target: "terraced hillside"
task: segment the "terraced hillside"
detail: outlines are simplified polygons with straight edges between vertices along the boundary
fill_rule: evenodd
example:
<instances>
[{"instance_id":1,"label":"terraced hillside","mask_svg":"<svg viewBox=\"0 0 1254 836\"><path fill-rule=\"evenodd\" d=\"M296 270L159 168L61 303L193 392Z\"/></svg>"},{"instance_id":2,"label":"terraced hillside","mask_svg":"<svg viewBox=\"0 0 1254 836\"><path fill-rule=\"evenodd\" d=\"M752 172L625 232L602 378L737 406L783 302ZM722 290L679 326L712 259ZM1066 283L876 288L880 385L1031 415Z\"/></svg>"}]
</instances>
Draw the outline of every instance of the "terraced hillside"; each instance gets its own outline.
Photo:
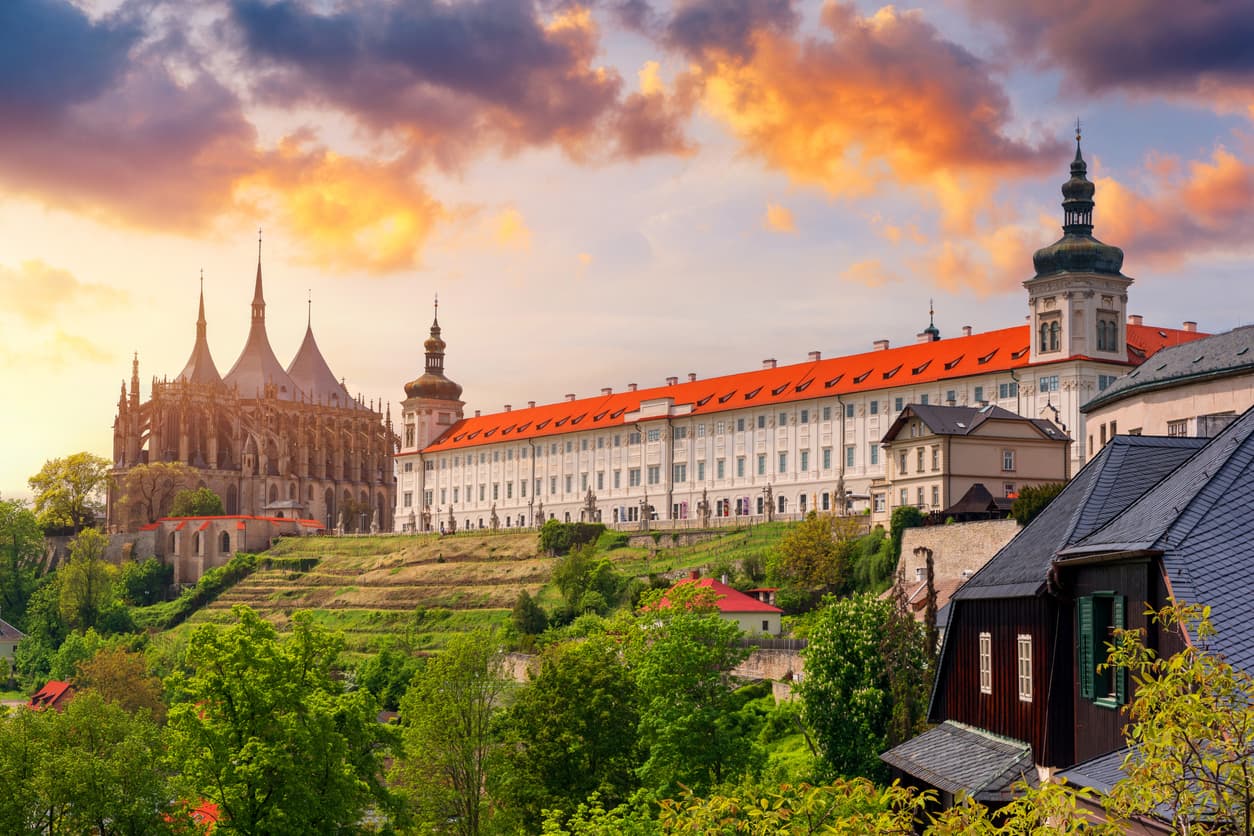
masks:
<instances>
[{"instance_id":1,"label":"terraced hillside","mask_svg":"<svg viewBox=\"0 0 1254 836\"><path fill-rule=\"evenodd\" d=\"M403 535L389 536L285 539L264 555L263 567L223 594L214 603L191 618L191 623L227 620L231 606L246 603L282 628L295 610L312 609L320 622L345 632L351 653L371 653L385 636L407 634L418 646L437 650L446 634L504 621L521 589L535 595L548 580L552 559L537 555L537 536L531 533L447 537Z\"/></svg>"},{"instance_id":2,"label":"terraced hillside","mask_svg":"<svg viewBox=\"0 0 1254 836\"><path fill-rule=\"evenodd\" d=\"M187 624L228 621L233 604L246 604L283 629L295 610L311 609L320 624L344 632L350 657L374 653L388 637L402 636L417 650L440 650L450 634L506 623L514 601L523 589L549 607L557 606L561 597L549 581L554 559L539 554L537 534L533 532L438 535L398 535L286 538L261 556L261 567L190 618ZM749 557L761 561L787 529L788 523L771 523L749 529L720 531L708 540L666 549L646 536L644 546L628 547L625 535L607 534L600 545L619 570L631 576L677 573L696 566L715 573Z\"/></svg>"}]
</instances>

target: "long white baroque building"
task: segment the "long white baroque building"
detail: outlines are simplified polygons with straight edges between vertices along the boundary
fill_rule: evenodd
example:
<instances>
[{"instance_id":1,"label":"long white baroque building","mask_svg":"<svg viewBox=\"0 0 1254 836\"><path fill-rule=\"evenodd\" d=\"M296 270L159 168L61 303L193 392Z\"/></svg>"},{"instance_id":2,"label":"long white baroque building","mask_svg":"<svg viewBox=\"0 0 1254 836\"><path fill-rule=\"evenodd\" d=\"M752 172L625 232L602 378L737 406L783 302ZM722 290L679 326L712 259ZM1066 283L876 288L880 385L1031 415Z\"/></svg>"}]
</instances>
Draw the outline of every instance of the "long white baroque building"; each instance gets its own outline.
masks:
<instances>
[{"instance_id":1,"label":"long white baroque building","mask_svg":"<svg viewBox=\"0 0 1254 836\"><path fill-rule=\"evenodd\" d=\"M893 348L884 339L862 354L825 359L815 350L804 362L781 365L769 358L760 369L713 378L667 378L666 385L568 398L558 403L465 416L461 387L444 375L445 347L437 317L425 346L425 374L405 386L394 520L399 531L533 526L548 518L571 521L592 517L611 524L635 524L647 513L662 520L761 515L832 511L864 508L891 511L894 492L884 488L885 458L879 442L905 404L995 404L1025 416L1050 418L1072 435L1072 473L1088 458L1082 404L1161 348L1201 337L1193 321L1177 329L1147 325L1127 313L1127 289L1133 280L1121 273L1123 252L1092 237L1093 188L1078 143L1070 178L1063 186L1064 236L1034 254L1035 275L1023 282L1028 294L1028 323L943 339L932 323L910 344ZM1015 473L1000 473L996 484L1012 490Z\"/></svg>"}]
</instances>

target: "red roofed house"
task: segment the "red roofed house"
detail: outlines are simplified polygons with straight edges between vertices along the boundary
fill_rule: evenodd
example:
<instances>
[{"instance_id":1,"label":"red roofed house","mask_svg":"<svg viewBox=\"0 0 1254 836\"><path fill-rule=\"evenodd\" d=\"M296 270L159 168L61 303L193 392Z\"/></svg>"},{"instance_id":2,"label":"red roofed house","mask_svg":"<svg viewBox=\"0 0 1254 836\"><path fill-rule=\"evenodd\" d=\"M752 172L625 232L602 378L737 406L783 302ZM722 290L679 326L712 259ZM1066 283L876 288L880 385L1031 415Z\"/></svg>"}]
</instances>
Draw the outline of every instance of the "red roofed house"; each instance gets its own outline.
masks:
<instances>
[{"instance_id":1,"label":"red roofed house","mask_svg":"<svg viewBox=\"0 0 1254 836\"><path fill-rule=\"evenodd\" d=\"M394 519L401 530L430 530L455 523L457 529L490 527L494 514L503 527L534 526L549 518L575 522L589 500L601 522L620 527L637 526L650 506L660 519L718 523L724 518L765 516L768 503L776 516L799 518L809 511L860 511L871 505L871 483L891 476L879 443L906 405L995 406L1030 419L1049 419L1070 439L1069 470L1074 473L1089 456L1082 404L1162 348L1201 338L1194 321L1175 329L1150 325L1128 312L1130 277L1122 274L1123 251L1093 238L1094 188L1078 148L1065 186L1063 237L1035 253L1032 273L1025 272L1027 323L975 333L969 325L944 339L933 321L909 344L894 347L878 339L871 351L828 358L813 350L803 363L781 364L767 358L760 369L705 378L693 373L651 387L602 388L599 395L464 415L461 387L444 375L445 344L437 321L426 344L425 374L405 385ZM901 495L890 487L883 492L888 514Z\"/></svg>"},{"instance_id":2,"label":"red roofed house","mask_svg":"<svg viewBox=\"0 0 1254 836\"><path fill-rule=\"evenodd\" d=\"M73 695L73 689L72 684L66 681L50 680L29 699L27 707L34 710L42 710L50 707L59 711L63 710L65 704Z\"/></svg>"},{"instance_id":3,"label":"red roofed house","mask_svg":"<svg viewBox=\"0 0 1254 836\"><path fill-rule=\"evenodd\" d=\"M209 517L164 517L140 529L156 531L154 552L157 557L174 567L174 584L196 583L206 570L224 565L236 551L257 552L267 549L274 538L281 536L300 536L322 533L325 529L321 521L275 517L242 516L213 516Z\"/></svg>"},{"instance_id":4,"label":"red roofed house","mask_svg":"<svg viewBox=\"0 0 1254 836\"><path fill-rule=\"evenodd\" d=\"M672 588L685 584L695 584L699 587L712 590L717 596L716 605L721 616L726 620L733 621L747 634L761 634L778 635L781 631L781 622L782 610L758 598L739 591L712 577L701 577L699 570L691 570L689 577L679 580ZM661 600L661 606L669 606L669 600L665 596Z\"/></svg>"}]
</instances>

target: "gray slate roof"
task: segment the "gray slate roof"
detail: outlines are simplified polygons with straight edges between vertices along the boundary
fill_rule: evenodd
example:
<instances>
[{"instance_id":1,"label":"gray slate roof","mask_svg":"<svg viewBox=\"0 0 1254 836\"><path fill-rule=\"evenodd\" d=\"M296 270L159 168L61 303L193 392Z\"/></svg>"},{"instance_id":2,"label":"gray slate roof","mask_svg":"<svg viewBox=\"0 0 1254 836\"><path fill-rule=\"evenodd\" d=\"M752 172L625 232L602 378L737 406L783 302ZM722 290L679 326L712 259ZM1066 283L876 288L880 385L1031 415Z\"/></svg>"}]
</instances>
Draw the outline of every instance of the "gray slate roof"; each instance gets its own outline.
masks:
<instances>
[{"instance_id":1,"label":"gray slate roof","mask_svg":"<svg viewBox=\"0 0 1254 836\"><path fill-rule=\"evenodd\" d=\"M880 756L885 762L939 789L952 793L964 792L976 800L983 802L1006 800L1011 797L1010 788L1018 781L1025 780L1034 785L1037 779L1031 748L1028 744L950 721L946 721L924 733L901 744Z\"/></svg>"},{"instance_id":2,"label":"gray slate roof","mask_svg":"<svg viewBox=\"0 0 1254 836\"><path fill-rule=\"evenodd\" d=\"M1078 764L1060 773L1059 776L1076 786L1089 788L1104 794L1110 792L1114 785L1126 777L1121 767L1129 752L1128 748L1122 748Z\"/></svg>"},{"instance_id":3,"label":"gray slate roof","mask_svg":"<svg viewBox=\"0 0 1254 836\"><path fill-rule=\"evenodd\" d=\"M13 641L18 641L26 636L18 630L12 625L0 618L0 640Z\"/></svg>"},{"instance_id":4,"label":"gray slate roof","mask_svg":"<svg viewBox=\"0 0 1254 836\"><path fill-rule=\"evenodd\" d=\"M1037 594L1044 584L1052 561L1058 551L1078 541L1107 522L1205 445L1206 439L1119 435L1111 440L1096 457L1083 467L1060 494L955 593L954 600L1007 597L1025 597Z\"/></svg>"},{"instance_id":5,"label":"gray slate roof","mask_svg":"<svg viewBox=\"0 0 1254 836\"><path fill-rule=\"evenodd\" d=\"M191 383L204 385L221 383L221 377L212 358L207 342L206 331L206 322L204 312L204 298L202 289L200 296L196 339L190 356L184 368L177 379Z\"/></svg>"},{"instance_id":6,"label":"gray slate roof","mask_svg":"<svg viewBox=\"0 0 1254 836\"><path fill-rule=\"evenodd\" d=\"M1220 633L1211 645L1242 670L1254 671L1254 520L1254 409L1250 409L1211 440L1204 448L1116 517L1060 554L1061 559L1121 552L1147 550L1161 552L1164 567L1176 599L1211 606L1211 621Z\"/></svg>"},{"instance_id":7,"label":"gray slate roof","mask_svg":"<svg viewBox=\"0 0 1254 836\"><path fill-rule=\"evenodd\" d=\"M995 405L981 407L967 406L945 406L913 403L906 406L883 437L884 444L891 441L900 431L906 420L912 415L918 418L934 433L941 435L968 435L989 420L995 419L1029 423L1041 433L1042 437L1061 440L1068 438L1065 432L1048 420L1027 418Z\"/></svg>"},{"instance_id":8,"label":"gray slate roof","mask_svg":"<svg viewBox=\"0 0 1254 836\"><path fill-rule=\"evenodd\" d=\"M1081 407L1081 411L1088 412L1100 406L1150 390L1159 389L1194 381L1240 374L1254 374L1254 326L1247 326L1183 344L1164 348L1129 373L1119 378L1102 392Z\"/></svg>"},{"instance_id":9,"label":"gray slate roof","mask_svg":"<svg viewBox=\"0 0 1254 836\"><path fill-rule=\"evenodd\" d=\"M317 345L311 326L307 326L306 334L294 359L287 369L287 373L307 399L315 403L354 409L361 408L332 372Z\"/></svg>"}]
</instances>

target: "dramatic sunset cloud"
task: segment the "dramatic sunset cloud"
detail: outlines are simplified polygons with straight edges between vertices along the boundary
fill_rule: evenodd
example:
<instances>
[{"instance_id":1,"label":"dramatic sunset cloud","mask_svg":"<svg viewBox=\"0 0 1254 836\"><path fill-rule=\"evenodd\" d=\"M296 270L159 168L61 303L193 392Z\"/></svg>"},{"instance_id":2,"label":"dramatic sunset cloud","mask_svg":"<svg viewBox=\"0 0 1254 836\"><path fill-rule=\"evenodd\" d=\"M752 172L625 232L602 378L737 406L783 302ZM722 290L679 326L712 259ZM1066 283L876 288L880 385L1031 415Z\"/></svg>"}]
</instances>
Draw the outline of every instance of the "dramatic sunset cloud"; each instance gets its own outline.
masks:
<instances>
[{"instance_id":1,"label":"dramatic sunset cloud","mask_svg":"<svg viewBox=\"0 0 1254 836\"><path fill-rule=\"evenodd\" d=\"M885 180L922 188L934 200L950 229L969 232L998 178L1027 176L1056 164L1062 147L1052 140L1031 144L1007 135L1010 100L979 59L959 45L946 40L917 12L900 12L888 5L869 17L860 17L849 4L829 3L823 10L824 38L804 38L759 31L751 63L728 56L715 57L704 66L705 106L737 135L747 150L799 183L815 184L840 197L865 196Z\"/></svg>"},{"instance_id":2,"label":"dramatic sunset cloud","mask_svg":"<svg viewBox=\"0 0 1254 836\"><path fill-rule=\"evenodd\" d=\"M1254 4L1244 0L1209 0L1192 3L1154 3L1151 8L1136 0L1112 0L1096 3L1080 0L965 0L975 18L996 23L1008 33L1015 58L1032 57L1042 65L1060 69L1072 83L1089 92L1119 89L1159 96L1166 94L1194 97L1226 109L1247 109L1254 119Z\"/></svg>"},{"instance_id":3,"label":"dramatic sunset cloud","mask_svg":"<svg viewBox=\"0 0 1254 836\"><path fill-rule=\"evenodd\" d=\"M1111 177L1098 177L1095 223L1100 223L1102 237L1123 248L1140 265L1178 266L1187 257L1213 252L1248 251L1254 226L1254 167L1220 145L1207 160L1180 161L1159 156L1148 159L1139 186L1130 186Z\"/></svg>"},{"instance_id":4,"label":"dramatic sunset cloud","mask_svg":"<svg viewBox=\"0 0 1254 836\"><path fill-rule=\"evenodd\" d=\"M240 183L240 195L272 210L286 230L302 242L302 261L333 270L383 272L405 269L419 263L422 249L434 228L446 215L444 207L415 180L409 166L403 162L377 162L338 155L334 152L293 138L281 143L277 150L265 157L264 164Z\"/></svg>"}]
</instances>

